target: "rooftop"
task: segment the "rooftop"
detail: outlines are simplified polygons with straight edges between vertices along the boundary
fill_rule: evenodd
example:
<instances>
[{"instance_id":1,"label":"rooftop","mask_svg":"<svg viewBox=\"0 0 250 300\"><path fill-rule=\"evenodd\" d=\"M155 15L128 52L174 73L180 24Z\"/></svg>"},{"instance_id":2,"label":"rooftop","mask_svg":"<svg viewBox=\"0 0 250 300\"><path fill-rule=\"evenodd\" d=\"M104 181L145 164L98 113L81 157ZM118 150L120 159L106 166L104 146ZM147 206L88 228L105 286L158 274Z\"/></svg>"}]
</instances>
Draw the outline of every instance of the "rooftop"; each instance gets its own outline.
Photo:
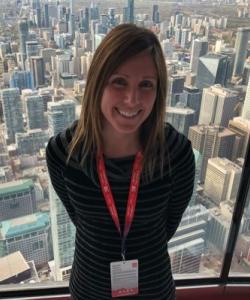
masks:
<instances>
[{"instance_id":1,"label":"rooftop","mask_svg":"<svg viewBox=\"0 0 250 300\"><path fill-rule=\"evenodd\" d=\"M33 214L29 215L4 221L0 224L2 225L1 229L2 235L5 239L14 237L20 235L27 234L36 231L44 229L50 223L49 218L49 214L45 212L40 212Z\"/></svg>"},{"instance_id":2,"label":"rooftop","mask_svg":"<svg viewBox=\"0 0 250 300\"><path fill-rule=\"evenodd\" d=\"M21 180L13 181L1 184L0 189L0 197L7 196L5 195L16 193L25 191L29 190L34 187L33 181L30 179L26 179L28 180Z\"/></svg>"},{"instance_id":3,"label":"rooftop","mask_svg":"<svg viewBox=\"0 0 250 300\"><path fill-rule=\"evenodd\" d=\"M11 254L0 258L0 266L1 264L0 273L0 282L12 277L16 276L21 273L24 272L30 268L28 264L25 260L23 256L20 251L18 251L16 252Z\"/></svg>"},{"instance_id":4,"label":"rooftop","mask_svg":"<svg viewBox=\"0 0 250 300\"><path fill-rule=\"evenodd\" d=\"M187 115L196 113L194 112L196 111L190 108L174 107L168 106L166 109L167 112L169 113L173 113Z\"/></svg>"}]
</instances>

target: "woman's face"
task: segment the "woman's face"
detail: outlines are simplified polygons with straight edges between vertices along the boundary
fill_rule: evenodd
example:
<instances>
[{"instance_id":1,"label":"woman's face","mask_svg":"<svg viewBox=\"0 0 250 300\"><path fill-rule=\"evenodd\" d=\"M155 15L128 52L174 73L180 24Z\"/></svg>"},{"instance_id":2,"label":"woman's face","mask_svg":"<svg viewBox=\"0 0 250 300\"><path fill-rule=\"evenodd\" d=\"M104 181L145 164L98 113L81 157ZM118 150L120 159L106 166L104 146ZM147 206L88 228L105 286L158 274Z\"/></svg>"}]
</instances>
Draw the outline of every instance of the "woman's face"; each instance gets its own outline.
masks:
<instances>
[{"instance_id":1,"label":"woman's face","mask_svg":"<svg viewBox=\"0 0 250 300\"><path fill-rule=\"evenodd\" d=\"M107 84L104 89L103 95L101 101L101 111L103 115L103 121L102 126L112 134L132 134L137 133L140 127L150 114L155 102L157 90L157 71L151 55L147 52L143 52L129 59L124 63L120 65L110 77Z\"/></svg>"}]
</instances>

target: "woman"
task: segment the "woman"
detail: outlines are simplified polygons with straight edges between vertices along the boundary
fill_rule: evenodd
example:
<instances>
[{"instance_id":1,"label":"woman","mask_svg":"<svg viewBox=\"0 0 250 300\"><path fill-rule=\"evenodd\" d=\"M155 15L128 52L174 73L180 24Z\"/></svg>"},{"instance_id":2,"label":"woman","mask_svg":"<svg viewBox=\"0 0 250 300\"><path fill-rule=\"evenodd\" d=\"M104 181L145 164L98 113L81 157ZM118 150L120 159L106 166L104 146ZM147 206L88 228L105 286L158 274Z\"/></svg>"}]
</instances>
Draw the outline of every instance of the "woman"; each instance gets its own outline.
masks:
<instances>
[{"instance_id":1,"label":"woman","mask_svg":"<svg viewBox=\"0 0 250 300\"><path fill-rule=\"evenodd\" d=\"M76 228L75 253L70 282L70 292L74 300L102 300L125 296L131 299L166 300L175 299L175 290L167 247L167 243L175 232L192 194L194 175L194 158L190 142L169 124L164 125L167 74L164 58L158 38L150 31L127 23L116 27L105 37L95 53L88 74L80 119L62 133L50 139L47 148L47 162L52 184Z\"/></svg>"}]
</instances>

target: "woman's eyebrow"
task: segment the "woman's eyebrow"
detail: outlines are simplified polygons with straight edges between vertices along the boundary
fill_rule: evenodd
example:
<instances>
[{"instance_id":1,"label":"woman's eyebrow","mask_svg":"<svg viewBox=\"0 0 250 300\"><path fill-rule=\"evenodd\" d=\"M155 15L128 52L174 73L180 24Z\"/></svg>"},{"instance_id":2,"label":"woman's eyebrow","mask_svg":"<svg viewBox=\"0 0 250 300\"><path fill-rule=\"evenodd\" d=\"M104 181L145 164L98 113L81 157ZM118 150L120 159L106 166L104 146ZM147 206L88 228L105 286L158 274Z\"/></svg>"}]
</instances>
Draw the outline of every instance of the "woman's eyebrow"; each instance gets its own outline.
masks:
<instances>
[{"instance_id":1,"label":"woman's eyebrow","mask_svg":"<svg viewBox=\"0 0 250 300\"><path fill-rule=\"evenodd\" d=\"M114 73L110 76L112 77L113 76L122 76L127 78L131 77L129 75L122 73ZM146 79L150 79L157 80L157 76L147 75L146 75L141 78Z\"/></svg>"}]
</instances>

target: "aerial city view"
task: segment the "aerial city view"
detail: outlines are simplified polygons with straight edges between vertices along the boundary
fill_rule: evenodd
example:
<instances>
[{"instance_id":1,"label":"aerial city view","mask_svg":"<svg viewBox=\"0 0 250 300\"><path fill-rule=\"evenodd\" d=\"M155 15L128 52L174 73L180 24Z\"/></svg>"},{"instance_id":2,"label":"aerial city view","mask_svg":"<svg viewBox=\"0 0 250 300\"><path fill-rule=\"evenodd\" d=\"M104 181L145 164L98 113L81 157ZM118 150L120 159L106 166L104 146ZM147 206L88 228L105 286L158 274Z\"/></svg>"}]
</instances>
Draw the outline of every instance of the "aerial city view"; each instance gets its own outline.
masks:
<instances>
[{"instance_id":1,"label":"aerial city view","mask_svg":"<svg viewBox=\"0 0 250 300\"><path fill-rule=\"evenodd\" d=\"M131 23L152 30L160 41L167 65L168 75L165 121L171 124L191 141L196 161L195 188L190 203L184 214L178 230L168 244L174 278L215 277L220 273L226 247L249 140L250 128L250 0L178 0L102 0L12 0L0 1L0 291L3 286L45 283L50 285L69 280L74 253L75 228L51 184L46 163L45 149L50 137L59 133L79 118L88 71L94 52L109 31L121 23ZM250 273L250 200L248 195L231 269L234 274Z\"/></svg>"}]
</instances>

